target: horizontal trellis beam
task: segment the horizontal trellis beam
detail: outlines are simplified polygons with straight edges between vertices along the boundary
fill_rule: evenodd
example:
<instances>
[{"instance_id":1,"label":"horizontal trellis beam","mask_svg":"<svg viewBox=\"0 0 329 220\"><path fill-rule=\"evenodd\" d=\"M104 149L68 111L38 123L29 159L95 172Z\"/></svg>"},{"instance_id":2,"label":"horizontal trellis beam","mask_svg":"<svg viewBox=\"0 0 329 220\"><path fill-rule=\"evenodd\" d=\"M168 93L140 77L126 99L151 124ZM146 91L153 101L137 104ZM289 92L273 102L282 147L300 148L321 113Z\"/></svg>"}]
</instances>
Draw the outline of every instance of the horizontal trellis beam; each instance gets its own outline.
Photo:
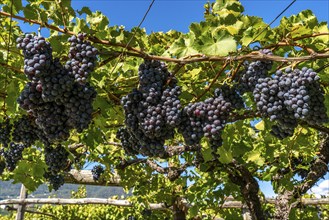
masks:
<instances>
[{"instance_id":1,"label":"horizontal trellis beam","mask_svg":"<svg viewBox=\"0 0 329 220\"><path fill-rule=\"evenodd\" d=\"M109 205L127 207L133 207L133 203L128 200L107 199L99 198L88 198L74 199L52 198L28 198L26 199L14 199L0 200L0 205L18 204L22 205L23 204L42 204L65 205L86 205L90 204ZM306 198L300 200L300 203L304 205L329 205L329 198ZM241 201L237 201L231 200L233 201L225 201L223 204L219 205L222 208L244 208L245 206ZM150 203L149 208L153 210L165 210L169 208L163 203ZM273 204L275 203L275 199L266 199L266 203ZM190 204L186 204L187 207L191 206Z\"/></svg>"},{"instance_id":2,"label":"horizontal trellis beam","mask_svg":"<svg viewBox=\"0 0 329 220\"><path fill-rule=\"evenodd\" d=\"M73 169L71 170L65 174L65 183L74 184L92 185L105 186L120 186L120 181L121 181L120 177L116 174L113 174L113 175L110 179L106 180L106 181L102 179L95 181L93 178L93 176L90 170L78 170Z\"/></svg>"},{"instance_id":3,"label":"horizontal trellis beam","mask_svg":"<svg viewBox=\"0 0 329 220\"><path fill-rule=\"evenodd\" d=\"M127 200L108 199L96 198L89 198L75 199L53 198L28 198L26 199L14 199L0 200L0 205L18 204L22 205L23 204L42 204L63 205L86 205L90 204L109 205L127 207L132 207L133 203ZM150 205L149 203L149 208L153 210L164 210L168 208L164 205L166 204L159 203L161 204L155 204L151 203Z\"/></svg>"}]
</instances>

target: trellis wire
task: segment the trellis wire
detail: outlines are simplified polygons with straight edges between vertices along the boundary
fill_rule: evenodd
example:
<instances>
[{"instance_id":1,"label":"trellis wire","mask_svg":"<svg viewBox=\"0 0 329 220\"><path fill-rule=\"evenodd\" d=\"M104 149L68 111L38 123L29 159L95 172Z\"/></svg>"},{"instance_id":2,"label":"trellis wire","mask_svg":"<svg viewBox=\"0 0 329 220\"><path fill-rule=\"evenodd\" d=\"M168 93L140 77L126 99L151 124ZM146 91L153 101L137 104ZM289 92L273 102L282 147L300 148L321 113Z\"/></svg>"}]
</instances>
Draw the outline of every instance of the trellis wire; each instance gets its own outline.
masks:
<instances>
[{"instance_id":1,"label":"trellis wire","mask_svg":"<svg viewBox=\"0 0 329 220\"><path fill-rule=\"evenodd\" d=\"M156 0L152 0L152 1L149 6L142 19L139 23L135 31L128 41L125 47L122 51L120 55L119 55L117 60L110 73L110 77L112 75L120 61L122 57L123 57L123 61L125 60L125 56L124 58L123 56L127 49L130 44L132 40L135 36L137 32L137 29L139 29L141 25L142 25L146 18L153 5L155 1Z\"/></svg>"}]
</instances>

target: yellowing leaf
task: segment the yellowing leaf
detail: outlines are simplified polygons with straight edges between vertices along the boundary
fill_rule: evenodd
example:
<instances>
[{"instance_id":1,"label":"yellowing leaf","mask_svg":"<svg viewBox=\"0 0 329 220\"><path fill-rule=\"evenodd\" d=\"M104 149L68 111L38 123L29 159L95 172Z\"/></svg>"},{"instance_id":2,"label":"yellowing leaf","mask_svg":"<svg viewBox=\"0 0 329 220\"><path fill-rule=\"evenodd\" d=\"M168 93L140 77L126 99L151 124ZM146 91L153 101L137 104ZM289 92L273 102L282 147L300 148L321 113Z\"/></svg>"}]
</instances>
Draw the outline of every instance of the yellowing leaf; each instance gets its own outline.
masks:
<instances>
[{"instance_id":1,"label":"yellowing leaf","mask_svg":"<svg viewBox=\"0 0 329 220\"><path fill-rule=\"evenodd\" d=\"M261 121L256 124L255 123L255 128L259 130L264 130L265 129L265 125L263 120Z\"/></svg>"},{"instance_id":2,"label":"yellowing leaf","mask_svg":"<svg viewBox=\"0 0 329 220\"><path fill-rule=\"evenodd\" d=\"M252 162L258 165L258 166L262 166L263 165L265 161L263 157L261 157L261 153L258 151L253 151L246 153L246 155L245 155L247 159L246 158L247 162Z\"/></svg>"}]
</instances>

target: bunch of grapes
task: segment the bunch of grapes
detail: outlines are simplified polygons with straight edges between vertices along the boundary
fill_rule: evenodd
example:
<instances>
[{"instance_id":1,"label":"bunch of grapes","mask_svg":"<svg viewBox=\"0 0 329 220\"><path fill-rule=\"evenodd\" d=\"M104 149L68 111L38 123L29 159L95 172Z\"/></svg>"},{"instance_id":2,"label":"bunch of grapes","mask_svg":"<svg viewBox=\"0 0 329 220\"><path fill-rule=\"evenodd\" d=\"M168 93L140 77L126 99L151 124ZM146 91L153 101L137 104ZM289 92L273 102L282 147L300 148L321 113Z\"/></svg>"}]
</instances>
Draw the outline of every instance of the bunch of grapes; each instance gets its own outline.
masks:
<instances>
[{"instance_id":1,"label":"bunch of grapes","mask_svg":"<svg viewBox=\"0 0 329 220\"><path fill-rule=\"evenodd\" d=\"M321 124L329 121L326 112L326 108L324 104L324 92L319 83L319 75L311 69L305 67L301 70L297 69L293 70L290 68L285 69L285 74L280 70L272 77L259 78L253 91L254 99L258 110L262 116L271 118L269 119L278 123L272 127L271 133L278 138L282 139L293 135L294 131L298 124L298 120L303 120L311 124Z\"/></svg>"},{"instance_id":2,"label":"bunch of grapes","mask_svg":"<svg viewBox=\"0 0 329 220\"><path fill-rule=\"evenodd\" d=\"M282 118L284 115L284 110L285 106L284 106L282 98L280 98L279 87L279 80L275 79L273 79L270 77L265 77L267 78L262 78L258 79L258 81L253 92L254 100L256 104L258 111L265 117L269 117L271 121Z\"/></svg>"},{"instance_id":3,"label":"bunch of grapes","mask_svg":"<svg viewBox=\"0 0 329 220\"><path fill-rule=\"evenodd\" d=\"M56 191L63 185L64 185L65 181L64 176L61 174L53 174L49 172L47 172L44 174L44 178L49 181L49 185Z\"/></svg>"},{"instance_id":4,"label":"bunch of grapes","mask_svg":"<svg viewBox=\"0 0 329 220\"><path fill-rule=\"evenodd\" d=\"M104 169L103 166L99 165L97 165L93 167L91 171L93 178L95 181L98 181L103 173L104 173Z\"/></svg>"},{"instance_id":5,"label":"bunch of grapes","mask_svg":"<svg viewBox=\"0 0 329 220\"><path fill-rule=\"evenodd\" d=\"M119 139L126 154L129 155L136 155L138 154L138 150L140 149L138 140L134 138L134 136L129 133L126 128L120 128L117 133L116 136L117 139Z\"/></svg>"},{"instance_id":6,"label":"bunch of grapes","mask_svg":"<svg viewBox=\"0 0 329 220\"><path fill-rule=\"evenodd\" d=\"M138 152L147 155L152 153L148 150L152 142L144 133L140 128L139 118L144 116L143 112L142 114L143 109L140 109L140 103L142 99L142 94L136 89L126 96L122 98L121 102L123 106L125 113L125 119L126 129L119 130L117 134L118 138L125 144L125 148L127 154L130 154L134 152ZM161 148L158 149L161 151Z\"/></svg>"},{"instance_id":7,"label":"bunch of grapes","mask_svg":"<svg viewBox=\"0 0 329 220\"><path fill-rule=\"evenodd\" d=\"M178 126L181 120L180 116L181 114L181 109L182 107L179 98L179 96L181 93L180 87L175 84L174 85L165 89L161 97L162 102L161 103L164 110L165 119L165 123L169 126L173 128Z\"/></svg>"},{"instance_id":8,"label":"bunch of grapes","mask_svg":"<svg viewBox=\"0 0 329 220\"><path fill-rule=\"evenodd\" d=\"M93 106L92 105L93 100L95 99L97 94L94 88L87 83L85 85L81 85L77 83L74 83L72 88L70 92L65 93L58 102L63 104L64 108L64 113L68 116L67 125L74 128L79 132L81 132L88 127L92 119Z\"/></svg>"},{"instance_id":9,"label":"bunch of grapes","mask_svg":"<svg viewBox=\"0 0 329 220\"><path fill-rule=\"evenodd\" d=\"M2 122L0 124L0 142L2 145L2 146L6 148L8 145L10 141L10 137L12 128L12 124L10 122L9 118L6 119Z\"/></svg>"},{"instance_id":10,"label":"bunch of grapes","mask_svg":"<svg viewBox=\"0 0 329 220\"><path fill-rule=\"evenodd\" d=\"M52 62L50 67L47 72L48 74L43 77L41 77L39 81L38 80L40 86L36 88L39 90L37 91L41 91L42 95L42 100L46 102L53 102L60 98L65 94L72 90L72 87L74 82L74 78L68 74L67 70L64 69L58 58L57 58L52 61Z\"/></svg>"},{"instance_id":11,"label":"bunch of grapes","mask_svg":"<svg viewBox=\"0 0 329 220\"><path fill-rule=\"evenodd\" d=\"M294 133L294 131L297 126L297 121L293 118L287 118L283 120L279 120L277 124L272 126L271 129L271 134L276 137L280 139L283 139L287 137L291 137Z\"/></svg>"},{"instance_id":12,"label":"bunch of grapes","mask_svg":"<svg viewBox=\"0 0 329 220\"><path fill-rule=\"evenodd\" d=\"M96 93L93 87L86 83L86 78L87 74L93 71L96 58L97 50L84 40L85 34L80 34L76 37L74 36L69 39L71 46L69 56L70 60L64 67L57 58L53 60L51 45L42 37L38 37L28 34L23 37L17 39L18 47L23 50L25 61L24 70L30 80L27 84L17 100L21 108L27 111L34 117L35 123L39 129L43 131L44 135L37 135L43 142L50 143L65 141L69 136L70 129L75 129L79 132L87 128L91 121L92 117L92 103L96 96ZM75 68L79 68L78 72L75 72ZM80 73L79 78L75 75Z\"/></svg>"},{"instance_id":13,"label":"bunch of grapes","mask_svg":"<svg viewBox=\"0 0 329 220\"><path fill-rule=\"evenodd\" d=\"M268 60L258 60L250 63L245 61L244 65L245 69L239 74L239 92L242 94L246 92L252 92L255 88L256 85L258 81L258 79L267 77L269 69L270 71L272 67L272 61ZM261 53L268 55L272 55L271 51L267 49L263 49L265 50L260 50Z\"/></svg>"},{"instance_id":14,"label":"bunch of grapes","mask_svg":"<svg viewBox=\"0 0 329 220\"><path fill-rule=\"evenodd\" d=\"M3 153L3 156L5 160L6 166L9 171L13 171L16 167L18 161L19 162L22 158L22 151L27 147L23 144L11 142L7 148Z\"/></svg>"},{"instance_id":15,"label":"bunch of grapes","mask_svg":"<svg viewBox=\"0 0 329 220\"><path fill-rule=\"evenodd\" d=\"M217 87L214 93L216 98L217 97L222 96L224 100L232 104L232 108L237 109L241 109L245 107L244 101L240 94L238 93L238 89L236 85L230 86L226 84L225 84L218 88Z\"/></svg>"},{"instance_id":16,"label":"bunch of grapes","mask_svg":"<svg viewBox=\"0 0 329 220\"><path fill-rule=\"evenodd\" d=\"M221 87L216 89L214 97L204 100L206 101L189 104L183 109L182 121L178 127L178 131L183 135L186 144L191 145L197 145L203 137L208 137L212 148L216 149L222 145L222 141L221 134L228 120L231 111L242 108L244 105L243 99L241 97L237 92L234 87L229 87L228 85L224 85Z\"/></svg>"},{"instance_id":17,"label":"bunch of grapes","mask_svg":"<svg viewBox=\"0 0 329 220\"><path fill-rule=\"evenodd\" d=\"M65 110L64 106L58 105L52 102L49 102L39 107L35 113L35 118L36 116L35 122L38 127L42 130L49 141L51 143L56 142L60 142L68 139L68 138L70 134L70 128L67 124L68 116L65 114Z\"/></svg>"},{"instance_id":18,"label":"bunch of grapes","mask_svg":"<svg viewBox=\"0 0 329 220\"><path fill-rule=\"evenodd\" d=\"M45 148L44 155L45 153L45 161L48 167L48 168L44 175L45 179L49 181L49 184L55 191L59 189L64 183L64 177L62 173L62 171L66 171L70 169L70 164L68 158L69 154L68 152L63 145L59 144L58 144L54 147L48 144Z\"/></svg>"},{"instance_id":19,"label":"bunch of grapes","mask_svg":"<svg viewBox=\"0 0 329 220\"><path fill-rule=\"evenodd\" d=\"M34 36L30 34L26 34L24 37L20 37L16 39L17 44L17 48L22 49L24 56L24 72L27 76L29 80L35 80L40 77L47 75L49 68L52 62L52 49L49 42L46 41L44 37Z\"/></svg>"},{"instance_id":20,"label":"bunch of grapes","mask_svg":"<svg viewBox=\"0 0 329 220\"><path fill-rule=\"evenodd\" d=\"M27 83L24 88L17 100L17 102L20 106L23 109L27 111L33 112L41 105L45 103L42 98L42 94L41 90L42 86L37 82L32 81Z\"/></svg>"},{"instance_id":21,"label":"bunch of grapes","mask_svg":"<svg viewBox=\"0 0 329 220\"><path fill-rule=\"evenodd\" d=\"M146 60L139 68L139 88L134 90L129 94L122 98L122 103L125 113L125 122L127 129L123 131L118 131L118 136L125 145L128 152L126 153L137 152L147 156L165 156L164 141L174 136L174 129L180 122L181 107L179 97L180 93L180 89L175 78L168 71L164 63L157 61L152 61ZM129 139L125 138L130 135ZM128 136L125 132L129 134Z\"/></svg>"},{"instance_id":22,"label":"bunch of grapes","mask_svg":"<svg viewBox=\"0 0 329 220\"><path fill-rule=\"evenodd\" d=\"M54 175L66 169L67 168L69 163L68 158L69 154L65 148L65 147L60 144L59 144L54 148L51 146L46 146L45 151L45 161L48 166L48 172Z\"/></svg>"},{"instance_id":23,"label":"bunch of grapes","mask_svg":"<svg viewBox=\"0 0 329 220\"><path fill-rule=\"evenodd\" d=\"M83 40L86 38L86 34L80 33L76 36L72 36L67 40L71 43L70 48L69 55L67 56L71 59L66 63L65 67L69 72L69 74L73 76L76 82L80 84L85 84L87 81L89 74L93 71L95 66L96 56L98 52L96 48L93 47L90 43L90 42Z\"/></svg>"},{"instance_id":24,"label":"bunch of grapes","mask_svg":"<svg viewBox=\"0 0 329 220\"><path fill-rule=\"evenodd\" d=\"M138 72L139 76L139 90L143 95L143 99L144 97L145 101L151 104L157 104L162 94L163 88L170 74L167 69L164 63L156 61L145 60L145 62L140 65L139 68Z\"/></svg>"},{"instance_id":25,"label":"bunch of grapes","mask_svg":"<svg viewBox=\"0 0 329 220\"><path fill-rule=\"evenodd\" d=\"M28 146L30 146L35 143L35 141L44 139L42 130L39 129L32 118L26 115L23 115L23 116L16 120L13 125L13 131L12 135L13 141L18 143L20 142Z\"/></svg>"},{"instance_id":26,"label":"bunch of grapes","mask_svg":"<svg viewBox=\"0 0 329 220\"><path fill-rule=\"evenodd\" d=\"M197 102L199 103L189 103L182 111L182 113L181 118L182 116L181 122L178 127L178 130L183 136L185 143L189 145L194 145L199 144L200 141L204 135L203 126L204 128L204 123L206 115L205 106L202 102Z\"/></svg>"},{"instance_id":27,"label":"bunch of grapes","mask_svg":"<svg viewBox=\"0 0 329 220\"><path fill-rule=\"evenodd\" d=\"M324 92L319 83L319 77L316 72L311 69L305 67L301 70L297 69L291 70L291 68L286 69L286 74L282 74L279 70L277 73L280 77L280 81L279 85L281 90L285 105L290 112L292 112L295 118L304 120L311 124L320 124L328 122L328 117L326 113L326 108L324 104Z\"/></svg>"},{"instance_id":28,"label":"bunch of grapes","mask_svg":"<svg viewBox=\"0 0 329 220\"><path fill-rule=\"evenodd\" d=\"M213 143L219 146L220 146L222 142L221 135L222 131L226 125L229 114L233 109L232 110L232 105L231 103L226 101L222 95L217 96L219 97L211 98L205 100L206 108L206 119L204 124L203 131L205 132L205 136L209 138L212 142Z\"/></svg>"}]
</instances>

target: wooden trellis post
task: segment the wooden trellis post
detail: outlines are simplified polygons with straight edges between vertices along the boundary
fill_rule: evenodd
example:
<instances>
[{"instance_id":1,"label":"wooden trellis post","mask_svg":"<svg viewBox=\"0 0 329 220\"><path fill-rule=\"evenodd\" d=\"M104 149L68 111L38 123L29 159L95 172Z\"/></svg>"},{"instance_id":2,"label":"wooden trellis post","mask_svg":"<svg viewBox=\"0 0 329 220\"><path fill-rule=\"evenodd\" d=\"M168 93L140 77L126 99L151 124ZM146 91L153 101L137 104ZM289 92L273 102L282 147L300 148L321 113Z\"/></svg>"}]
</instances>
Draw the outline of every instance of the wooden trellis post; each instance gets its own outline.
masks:
<instances>
[{"instance_id":1,"label":"wooden trellis post","mask_svg":"<svg viewBox=\"0 0 329 220\"><path fill-rule=\"evenodd\" d=\"M24 220L24 216L25 212L26 204L22 204L18 205L17 211L16 220ZM20 197L18 198L22 199L26 199L27 197L27 192L25 187L22 183L20 193Z\"/></svg>"},{"instance_id":2,"label":"wooden trellis post","mask_svg":"<svg viewBox=\"0 0 329 220\"><path fill-rule=\"evenodd\" d=\"M247 207L243 207L242 210L242 214L243 220L252 220L252 219L249 209Z\"/></svg>"}]
</instances>

